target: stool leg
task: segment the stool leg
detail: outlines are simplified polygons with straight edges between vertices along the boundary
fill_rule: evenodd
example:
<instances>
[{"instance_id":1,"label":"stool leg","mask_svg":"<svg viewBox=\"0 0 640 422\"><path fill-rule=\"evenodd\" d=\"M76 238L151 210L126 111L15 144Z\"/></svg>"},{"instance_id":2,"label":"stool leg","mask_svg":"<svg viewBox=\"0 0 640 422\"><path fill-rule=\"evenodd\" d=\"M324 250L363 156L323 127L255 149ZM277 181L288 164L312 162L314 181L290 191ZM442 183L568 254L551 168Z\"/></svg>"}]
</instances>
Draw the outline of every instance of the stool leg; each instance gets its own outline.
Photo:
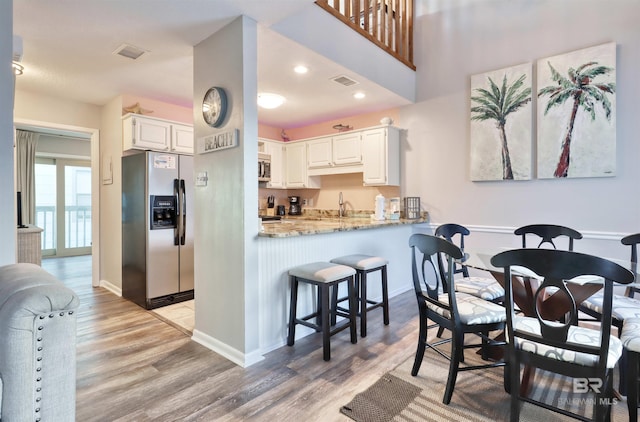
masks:
<instances>
[{"instance_id":1,"label":"stool leg","mask_svg":"<svg viewBox=\"0 0 640 422\"><path fill-rule=\"evenodd\" d=\"M359 296L360 314L361 336L366 338L367 332L367 309L368 305L367 300L367 275L366 271L357 271L356 276L358 278L360 286L359 285L359 289L360 298Z\"/></svg>"},{"instance_id":2,"label":"stool leg","mask_svg":"<svg viewBox=\"0 0 640 422\"><path fill-rule=\"evenodd\" d=\"M357 343L356 321L357 311L357 291L355 287L355 283L354 276L350 276L348 280L348 287L349 307L350 331L351 341L352 345Z\"/></svg>"},{"instance_id":3,"label":"stool leg","mask_svg":"<svg viewBox=\"0 0 640 422\"><path fill-rule=\"evenodd\" d=\"M321 331L322 323L322 316L323 304L321 295L320 286L318 286L316 300L317 298L316 311L316 323L317 327L316 332L320 332Z\"/></svg>"},{"instance_id":4,"label":"stool leg","mask_svg":"<svg viewBox=\"0 0 640 422\"><path fill-rule=\"evenodd\" d=\"M323 358L326 362L330 360L330 316L329 285L324 283L319 287L320 305L318 310L320 314L323 349Z\"/></svg>"},{"instance_id":5,"label":"stool leg","mask_svg":"<svg viewBox=\"0 0 640 422\"><path fill-rule=\"evenodd\" d=\"M331 326L334 326L336 324L336 320L337 318L336 313L338 305L338 293L339 289L337 284L333 286L332 286L331 290L332 294L331 309Z\"/></svg>"},{"instance_id":6,"label":"stool leg","mask_svg":"<svg viewBox=\"0 0 640 422\"><path fill-rule=\"evenodd\" d=\"M386 265L382 267L382 285L383 307L383 320L385 325L389 325L389 305L388 290L387 271L387 267Z\"/></svg>"},{"instance_id":7,"label":"stool leg","mask_svg":"<svg viewBox=\"0 0 640 422\"><path fill-rule=\"evenodd\" d=\"M287 344L289 346L293 346L295 339L295 327L296 323L295 321L296 317L297 305L297 296L298 282L295 276L290 277L291 285L291 291L290 295L291 299L290 304L290 309L289 322Z\"/></svg>"}]
</instances>

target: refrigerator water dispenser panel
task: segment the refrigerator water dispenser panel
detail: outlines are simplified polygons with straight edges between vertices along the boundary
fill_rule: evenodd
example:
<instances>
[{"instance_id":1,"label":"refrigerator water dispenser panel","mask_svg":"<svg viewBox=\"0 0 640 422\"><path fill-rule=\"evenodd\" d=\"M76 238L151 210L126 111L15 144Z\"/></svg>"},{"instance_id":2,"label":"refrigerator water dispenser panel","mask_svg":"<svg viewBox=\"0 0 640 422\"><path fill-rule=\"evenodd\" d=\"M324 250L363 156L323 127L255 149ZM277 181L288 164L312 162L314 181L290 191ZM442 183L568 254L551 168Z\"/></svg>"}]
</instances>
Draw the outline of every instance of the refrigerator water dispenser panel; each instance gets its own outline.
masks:
<instances>
[{"instance_id":1,"label":"refrigerator water dispenser panel","mask_svg":"<svg viewBox=\"0 0 640 422\"><path fill-rule=\"evenodd\" d=\"M150 195L151 213L150 214L151 222L150 226L152 230L161 229L171 229L176 228L177 223L176 214L176 196L166 196Z\"/></svg>"}]
</instances>

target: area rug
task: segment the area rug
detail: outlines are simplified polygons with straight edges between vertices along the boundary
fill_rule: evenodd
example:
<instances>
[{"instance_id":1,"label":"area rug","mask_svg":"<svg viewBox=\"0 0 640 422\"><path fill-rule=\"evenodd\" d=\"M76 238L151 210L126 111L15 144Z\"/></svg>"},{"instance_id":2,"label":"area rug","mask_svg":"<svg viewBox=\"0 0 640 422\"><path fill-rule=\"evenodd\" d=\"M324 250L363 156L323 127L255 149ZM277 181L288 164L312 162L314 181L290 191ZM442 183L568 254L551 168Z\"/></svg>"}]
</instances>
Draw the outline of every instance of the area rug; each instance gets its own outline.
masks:
<instances>
[{"instance_id":1,"label":"area rug","mask_svg":"<svg viewBox=\"0 0 640 422\"><path fill-rule=\"evenodd\" d=\"M494 368L475 371L459 372L451 403L447 406L442 403L448 372L448 361L432 351L427 351L418 376L414 377L410 374L413 363L413 356L385 375L365 391L356 395L353 400L342 407L340 412L357 422L420 421L446 422L455 421L493 422L509 420L510 397L503 389L503 368ZM591 415L591 406L587 404L594 396L582 394L571 395L572 383L571 379L537 370L532 397L550 403L562 403L565 408L586 415ZM546 422L575 421L573 419L528 403L523 403L519 421L528 422ZM617 422L628 421L626 401L613 400L612 421ZM470 364L482 362L475 354L470 351L464 354L466 361Z\"/></svg>"}]
</instances>

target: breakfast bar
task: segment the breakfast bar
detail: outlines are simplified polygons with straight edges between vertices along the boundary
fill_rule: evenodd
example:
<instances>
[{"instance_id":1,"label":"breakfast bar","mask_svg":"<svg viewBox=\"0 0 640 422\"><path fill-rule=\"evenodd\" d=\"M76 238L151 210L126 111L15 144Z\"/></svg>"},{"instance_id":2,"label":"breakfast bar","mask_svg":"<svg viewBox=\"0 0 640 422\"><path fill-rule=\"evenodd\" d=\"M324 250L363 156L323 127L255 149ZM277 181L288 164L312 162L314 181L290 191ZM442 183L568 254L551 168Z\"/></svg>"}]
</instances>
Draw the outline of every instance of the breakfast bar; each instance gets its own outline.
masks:
<instances>
[{"instance_id":1,"label":"breakfast bar","mask_svg":"<svg viewBox=\"0 0 640 422\"><path fill-rule=\"evenodd\" d=\"M389 297L395 296L412 288L410 257L407 242L416 225L426 222L426 215L418 219L407 219L375 221L368 217L319 217L287 218L274 222L262 222L262 229L258 232L259 298L260 349L263 354L286 344L289 292L288 270L296 266L319 261L327 261L340 256L354 254L365 254L385 257L388 261L388 285ZM300 287L298 307L301 314L314 308L316 299L310 289L306 290ZM372 281L368 297L378 300L381 296L380 283ZM375 310L370 317L370 324L382 323L382 311L378 315ZM296 338L300 338L314 332L306 327L301 327L296 332ZM393 322L393 308L390 308L390 317Z\"/></svg>"}]
</instances>

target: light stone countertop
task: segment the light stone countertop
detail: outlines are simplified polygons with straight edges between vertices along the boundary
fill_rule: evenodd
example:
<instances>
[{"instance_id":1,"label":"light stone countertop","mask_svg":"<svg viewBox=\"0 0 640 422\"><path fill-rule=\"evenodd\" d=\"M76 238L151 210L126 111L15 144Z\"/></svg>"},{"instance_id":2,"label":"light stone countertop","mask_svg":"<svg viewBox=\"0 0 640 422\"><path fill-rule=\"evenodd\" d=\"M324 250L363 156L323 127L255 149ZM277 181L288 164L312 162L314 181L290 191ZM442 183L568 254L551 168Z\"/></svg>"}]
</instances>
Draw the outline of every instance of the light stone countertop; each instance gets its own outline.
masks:
<instances>
[{"instance_id":1,"label":"light stone countertop","mask_svg":"<svg viewBox=\"0 0 640 422\"><path fill-rule=\"evenodd\" d=\"M340 218L334 217L324 218L292 217L288 217L276 222L262 222L263 229L257 235L263 237L280 238L298 236L359 230L374 229L392 226L423 223L427 221L426 216L418 219L410 219L388 220L377 221L370 218L356 217L346 217Z\"/></svg>"}]
</instances>

